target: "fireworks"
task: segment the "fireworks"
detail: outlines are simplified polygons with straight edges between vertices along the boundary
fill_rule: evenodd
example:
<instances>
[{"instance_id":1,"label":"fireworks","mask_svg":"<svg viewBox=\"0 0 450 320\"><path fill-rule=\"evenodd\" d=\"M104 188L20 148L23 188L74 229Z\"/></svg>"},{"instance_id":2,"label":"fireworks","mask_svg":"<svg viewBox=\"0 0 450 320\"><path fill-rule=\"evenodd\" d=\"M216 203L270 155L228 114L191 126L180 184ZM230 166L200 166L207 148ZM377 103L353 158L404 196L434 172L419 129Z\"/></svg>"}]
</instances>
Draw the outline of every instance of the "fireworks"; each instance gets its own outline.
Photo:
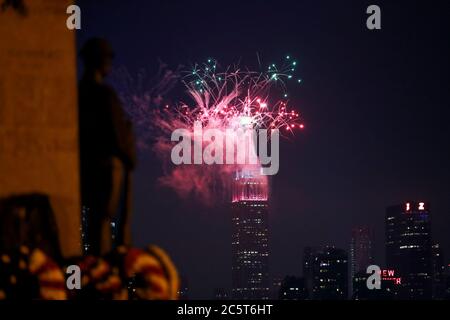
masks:
<instances>
[{"instance_id":1,"label":"fireworks","mask_svg":"<svg viewBox=\"0 0 450 320\"><path fill-rule=\"evenodd\" d=\"M228 67L221 71L218 62L210 58L204 64L194 66L191 70L184 73L178 71L173 72L161 67L157 82L151 86L143 84L144 77L140 75L136 84L132 77L122 77L118 87L123 87L122 98L138 132L141 148L151 144L152 149L163 162L165 174L158 181L163 185L171 187L181 196L188 196L192 193L205 203L211 203L216 199L215 195L220 194L224 191L229 195L231 177L237 172L255 172L261 165L224 164L220 165L186 165L174 166L170 162L171 150L174 144L170 139L173 131L177 129L192 130L195 123L200 123L204 129L235 130L240 129L269 130L280 129L281 135L292 134L296 130L304 129L300 114L289 104L288 84L300 85L301 79L295 77L297 62L287 55L280 65L272 63L262 72L256 72L233 67ZM171 102L164 95L172 89L180 81L185 86L189 102ZM259 177L261 185L267 188L267 177ZM263 193L268 194L266 189Z\"/></svg>"},{"instance_id":2,"label":"fireworks","mask_svg":"<svg viewBox=\"0 0 450 320\"><path fill-rule=\"evenodd\" d=\"M191 127L194 121L200 121L205 128L228 128L235 129L239 127L250 127L256 129L282 129L289 132L304 128L304 124L300 122L300 114L288 105L287 81L291 80L297 63L287 56L285 62L281 68L277 68L276 64L270 64L266 72L261 73L241 70L236 68L230 71L231 67L224 72L217 72L217 61L210 59L200 67L196 65L190 74L183 77L183 81L194 104L190 105L184 103L175 107L166 106L166 111L177 120Z\"/></svg>"}]
</instances>

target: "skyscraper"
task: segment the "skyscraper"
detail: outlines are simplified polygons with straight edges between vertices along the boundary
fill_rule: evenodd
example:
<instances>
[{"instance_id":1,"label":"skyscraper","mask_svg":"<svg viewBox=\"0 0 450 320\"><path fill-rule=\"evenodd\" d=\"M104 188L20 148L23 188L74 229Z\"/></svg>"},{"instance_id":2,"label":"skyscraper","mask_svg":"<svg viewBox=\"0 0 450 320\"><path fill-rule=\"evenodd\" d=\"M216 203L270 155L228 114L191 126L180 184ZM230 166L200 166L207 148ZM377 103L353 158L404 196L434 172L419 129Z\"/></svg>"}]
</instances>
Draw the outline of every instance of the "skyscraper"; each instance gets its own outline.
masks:
<instances>
[{"instance_id":1,"label":"skyscraper","mask_svg":"<svg viewBox=\"0 0 450 320\"><path fill-rule=\"evenodd\" d=\"M433 299L444 299L445 295L446 285L444 254L442 247L438 243L432 244L432 279L433 277L432 291Z\"/></svg>"},{"instance_id":2,"label":"skyscraper","mask_svg":"<svg viewBox=\"0 0 450 320\"><path fill-rule=\"evenodd\" d=\"M316 253L313 262L313 299L318 300L344 300L348 298L348 258L347 254L344 250L331 247L326 247L321 251Z\"/></svg>"},{"instance_id":3,"label":"skyscraper","mask_svg":"<svg viewBox=\"0 0 450 320\"><path fill-rule=\"evenodd\" d=\"M232 213L232 298L237 299L269 299L269 291L270 285L269 280L268 261L269 257L268 238L268 193L267 176L260 176L258 172L249 170L237 172L233 184Z\"/></svg>"},{"instance_id":4,"label":"skyscraper","mask_svg":"<svg viewBox=\"0 0 450 320\"><path fill-rule=\"evenodd\" d=\"M302 260L303 268L303 276L305 280L305 286L307 290L308 294L308 298L311 299L313 298L313 265L316 254L317 256L318 249L314 247L309 247L309 246L304 248L303 255L303 262Z\"/></svg>"},{"instance_id":5,"label":"skyscraper","mask_svg":"<svg viewBox=\"0 0 450 320\"><path fill-rule=\"evenodd\" d=\"M388 207L386 211L386 259L387 267L397 270L402 279L402 283L399 287L398 297L401 299L431 299L432 295L432 275L431 252L431 219L429 209L429 204L425 202L407 202L402 204Z\"/></svg>"},{"instance_id":6,"label":"skyscraper","mask_svg":"<svg viewBox=\"0 0 450 320\"><path fill-rule=\"evenodd\" d=\"M359 272L366 272L368 266L373 264L372 245L372 234L370 229L366 226L360 226L352 229L352 235L350 247L351 271L350 283L352 284L354 276Z\"/></svg>"}]
</instances>

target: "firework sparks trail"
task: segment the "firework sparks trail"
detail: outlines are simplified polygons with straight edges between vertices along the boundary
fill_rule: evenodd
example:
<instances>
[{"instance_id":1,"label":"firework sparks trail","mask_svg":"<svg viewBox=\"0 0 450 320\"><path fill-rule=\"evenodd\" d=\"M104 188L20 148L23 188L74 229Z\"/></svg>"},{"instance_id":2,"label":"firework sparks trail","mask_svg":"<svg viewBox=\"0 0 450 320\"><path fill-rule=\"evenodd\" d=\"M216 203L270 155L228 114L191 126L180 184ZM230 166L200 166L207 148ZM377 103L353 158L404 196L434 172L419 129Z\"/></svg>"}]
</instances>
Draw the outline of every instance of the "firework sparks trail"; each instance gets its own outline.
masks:
<instances>
[{"instance_id":1,"label":"firework sparks trail","mask_svg":"<svg viewBox=\"0 0 450 320\"><path fill-rule=\"evenodd\" d=\"M235 130L239 128L262 129L279 129L282 135L293 134L294 130L304 128L300 115L295 109L290 107L288 97L287 84L290 79L300 83L301 79L294 80L294 73L297 63L288 55L280 68L275 64L270 64L265 72L257 72L242 70L237 67L229 67L223 72L218 72L218 64L216 60L210 59L200 66L196 65L188 73L183 75L179 68L175 73L162 66L153 84L146 83L144 74L140 73L136 80L123 71L120 77L121 96L125 103L126 109L134 123L139 137L138 147L145 148L150 145L152 149L163 162L164 175L158 179L161 185L173 188L181 198L193 195L206 204L211 204L218 200L217 195L230 194L230 176L234 175L236 180L242 176L242 172L255 172L261 165L224 164L220 165L188 165L174 166L170 161L170 154L174 143L170 139L172 132L176 129L192 130L195 122L200 122L205 129ZM176 103L170 102L164 97L180 80L184 85L191 103L183 102ZM263 188L253 192L239 192L255 199L267 198L267 176L253 175L253 179ZM234 190L233 199L237 197Z\"/></svg>"}]
</instances>

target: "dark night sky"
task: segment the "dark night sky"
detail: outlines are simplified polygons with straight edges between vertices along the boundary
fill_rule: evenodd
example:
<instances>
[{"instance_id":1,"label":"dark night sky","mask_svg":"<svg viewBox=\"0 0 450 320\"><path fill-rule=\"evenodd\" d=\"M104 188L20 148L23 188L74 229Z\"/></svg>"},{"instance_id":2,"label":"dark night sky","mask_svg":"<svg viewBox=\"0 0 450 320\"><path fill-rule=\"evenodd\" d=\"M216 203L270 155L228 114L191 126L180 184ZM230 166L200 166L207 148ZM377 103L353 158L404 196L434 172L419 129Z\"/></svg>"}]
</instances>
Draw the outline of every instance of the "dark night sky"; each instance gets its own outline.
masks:
<instances>
[{"instance_id":1,"label":"dark night sky","mask_svg":"<svg viewBox=\"0 0 450 320\"><path fill-rule=\"evenodd\" d=\"M290 53L297 58L303 85L291 93L291 98L303 115L307 127L301 134L280 145L280 171L272 180L271 209L271 270L274 275L301 274L301 254L304 246L332 244L348 250L352 225L369 224L375 231L376 264L384 265L384 212L386 206L410 199L429 200L432 206L434 240L444 244L448 263L450 259L450 92L450 4L446 1L201 1L98 1L78 1L82 12L82 28L77 35L78 48L90 36L101 36L110 40L117 54L115 63L133 72L141 68L155 69L159 59L174 67L214 57L224 64L231 64L241 60L241 65L255 66L257 51L267 64ZM210 208L203 207L193 199L181 200L170 190L158 188L155 180L161 172L160 165L151 153L142 153L136 174L133 231L136 244L156 243L167 250L188 280L194 298L210 298L214 287L229 287L231 282L230 214L223 204ZM366 7L377 3L382 9L382 30L370 31L365 27Z\"/></svg>"}]
</instances>

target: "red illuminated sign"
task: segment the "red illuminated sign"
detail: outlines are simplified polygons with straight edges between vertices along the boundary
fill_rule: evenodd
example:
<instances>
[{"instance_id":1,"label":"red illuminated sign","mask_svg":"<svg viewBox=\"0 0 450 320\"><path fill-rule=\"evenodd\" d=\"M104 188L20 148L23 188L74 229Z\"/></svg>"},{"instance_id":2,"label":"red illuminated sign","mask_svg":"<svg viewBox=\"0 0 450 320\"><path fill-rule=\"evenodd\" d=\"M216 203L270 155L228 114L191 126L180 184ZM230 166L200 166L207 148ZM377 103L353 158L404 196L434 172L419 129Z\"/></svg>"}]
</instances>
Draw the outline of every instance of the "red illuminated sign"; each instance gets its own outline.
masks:
<instances>
[{"instance_id":1,"label":"red illuminated sign","mask_svg":"<svg viewBox=\"0 0 450 320\"><path fill-rule=\"evenodd\" d=\"M412 210L415 209L419 211L425 211L427 210L426 206L427 207L425 202L417 202L419 203L412 202L408 202L406 203L405 204L405 212L408 213Z\"/></svg>"},{"instance_id":2,"label":"red illuminated sign","mask_svg":"<svg viewBox=\"0 0 450 320\"><path fill-rule=\"evenodd\" d=\"M392 281L396 284L394 285L400 285L401 283L401 277L396 277L395 274L395 270L391 269L384 269L380 271L382 280L387 281Z\"/></svg>"}]
</instances>

